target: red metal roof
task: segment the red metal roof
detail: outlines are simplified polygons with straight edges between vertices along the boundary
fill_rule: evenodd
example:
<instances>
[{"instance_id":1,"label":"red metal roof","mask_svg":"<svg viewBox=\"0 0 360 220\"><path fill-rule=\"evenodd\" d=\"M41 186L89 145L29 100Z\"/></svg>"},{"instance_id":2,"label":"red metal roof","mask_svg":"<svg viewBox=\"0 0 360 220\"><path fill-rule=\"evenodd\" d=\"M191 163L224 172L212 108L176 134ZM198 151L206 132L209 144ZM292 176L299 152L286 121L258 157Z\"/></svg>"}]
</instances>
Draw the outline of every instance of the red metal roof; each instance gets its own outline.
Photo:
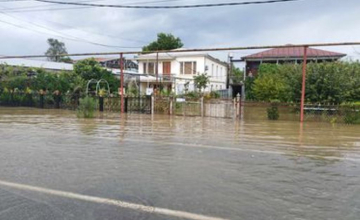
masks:
<instances>
[{"instance_id":1,"label":"red metal roof","mask_svg":"<svg viewBox=\"0 0 360 220\"><path fill-rule=\"evenodd\" d=\"M273 58L283 59L288 58L303 58L304 52L304 48L300 47L289 47L272 49L257 53L243 57L241 58L245 60L252 59ZM311 48L308 48L307 52L307 56L310 58L323 57L336 58L340 58L346 56L346 54L334 52L323 50Z\"/></svg>"}]
</instances>

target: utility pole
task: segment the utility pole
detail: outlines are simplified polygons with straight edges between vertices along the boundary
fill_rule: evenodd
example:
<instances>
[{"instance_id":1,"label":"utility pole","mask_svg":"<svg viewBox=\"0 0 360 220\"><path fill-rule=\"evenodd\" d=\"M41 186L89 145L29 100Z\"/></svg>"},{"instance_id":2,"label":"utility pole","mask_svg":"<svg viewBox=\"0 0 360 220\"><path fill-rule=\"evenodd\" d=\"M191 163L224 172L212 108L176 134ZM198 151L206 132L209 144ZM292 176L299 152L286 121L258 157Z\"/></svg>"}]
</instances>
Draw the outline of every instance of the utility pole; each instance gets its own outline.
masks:
<instances>
[{"instance_id":1,"label":"utility pole","mask_svg":"<svg viewBox=\"0 0 360 220\"><path fill-rule=\"evenodd\" d=\"M307 59L307 51L308 47L306 45L304 48L303 66L302 83L302 89L301 104L300 121L302 124L304 120L304 108L305 100L306 78Z\"/></svg>"},{"instance_id":2,"label":"utility pole","mask_svg":"<svg viewBox=\"0 0 360 220\"><path fill-rule=\"evenodd\" d=\"M120 84L121 106L121 113L124 113L124 86L123 82L124 84L124 71L123 73L124 66L123 57L123 53L121 53L120 56Z\"/></svg>"},{"instance_id":3,"label":"utility pole","mask_svg":"<svg viewBox=\"0 0 360 220\"><path fill-rule=\"evenodd\" d=\"M233 54L231 53L229 53L229 64L230 62L229 70L227 75L226 84L226 88L229 89L230 85L230 78L232 74L233 70L232 60L233 58Z\"/></svg>"}]
</instances>

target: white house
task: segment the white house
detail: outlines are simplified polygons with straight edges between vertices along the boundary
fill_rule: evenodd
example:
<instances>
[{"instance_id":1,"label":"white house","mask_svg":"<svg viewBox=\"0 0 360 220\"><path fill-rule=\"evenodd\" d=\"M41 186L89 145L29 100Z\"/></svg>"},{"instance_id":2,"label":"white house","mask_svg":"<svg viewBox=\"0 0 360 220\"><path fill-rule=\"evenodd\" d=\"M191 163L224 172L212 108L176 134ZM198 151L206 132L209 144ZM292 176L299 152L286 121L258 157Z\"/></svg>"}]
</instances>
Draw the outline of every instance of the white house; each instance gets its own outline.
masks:
<instances>
[{"instance_id":1,"label":"white house","mask_svg":"<svg viewBox=\"0 0 360 220\"><path fill-rule=\"evenodd\" d=\"M161 85L177 94L182 94L185 88L184 85L189 81L189 92L195 89L193 75L205 73L210 77L210 82L205 91L210 91L226 89L227 71L228 66L227 63L221 61L205 53L193 52L170 52L168 53L162 53L156 54L156 53L141 55L135 58L137 59L139 68L138 72L141 76L141 93L145 92L147 88L156 88Z\"/></svg>"}]
</instances>

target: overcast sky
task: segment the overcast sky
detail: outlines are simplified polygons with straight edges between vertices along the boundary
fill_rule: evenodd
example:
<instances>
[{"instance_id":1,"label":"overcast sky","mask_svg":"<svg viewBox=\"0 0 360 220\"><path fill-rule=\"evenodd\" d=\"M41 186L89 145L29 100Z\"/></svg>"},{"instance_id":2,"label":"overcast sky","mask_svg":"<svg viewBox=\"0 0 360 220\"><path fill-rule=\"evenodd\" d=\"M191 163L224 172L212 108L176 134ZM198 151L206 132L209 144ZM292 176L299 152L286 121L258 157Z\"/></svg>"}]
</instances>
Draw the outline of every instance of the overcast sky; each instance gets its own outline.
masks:
<instances>
[{"instance_id":1,"label":"overcast sky","mask_svg":"<svg viewBox=\"0 0 360 220\"><path fill-rule=\"evenodd\" d=\"M32 0L12 2L8 0L0 0L0 55L14 55L43 54L48 46L45 39L52 37L64 41L69 53L96 52L108 52L132 50L139 50L135 48L126 48L104 47L83 42L84 40L102 44L124 47L140 47L156 39L156 34L160 32L171 33L181 38L186 48L217 47L309 43L355 41L360 41L360 0L302 0L295 2L273 4L223 7L194 9L151 10L137 9L85 8L74 6L67 6L36 2ZM145 0L87 0L86 2L97 4L160 5L174 5L247 1L223 0L169 0L165 1ZM325 49L347 53L351 59L360 59L360 46L354 47L334 47ZM218 52L212 54L221 59L225 60L228 52ZM243 51L234 53L237 58L257 51ZM77 39L73 41L66 38Z\"/></svg>"}]
</instances>

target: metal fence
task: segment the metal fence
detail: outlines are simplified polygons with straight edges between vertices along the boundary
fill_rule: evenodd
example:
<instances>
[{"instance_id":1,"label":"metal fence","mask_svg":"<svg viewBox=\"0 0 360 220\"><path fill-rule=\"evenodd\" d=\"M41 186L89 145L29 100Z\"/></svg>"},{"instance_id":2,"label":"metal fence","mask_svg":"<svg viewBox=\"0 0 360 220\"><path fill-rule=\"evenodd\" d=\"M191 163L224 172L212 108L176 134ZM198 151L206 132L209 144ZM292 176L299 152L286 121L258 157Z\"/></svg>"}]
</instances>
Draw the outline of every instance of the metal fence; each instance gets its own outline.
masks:
<instances>
[{"instance_id":1,"label":"metal fence","mask_svg":"<svg viewBox=\"0 0 360 220\"><path fill-rule=\"evenodd\" d=\"M174 109L174 113L175 115L190 116L202 116L202 111L201 104L202 106L201 100L189 100L187 101L175 102Z\"/></svg>"},{"instance_id":2,"label":"metal fence","mask_svg":"<svg viewBox=\"0 0 360 220\"><path fill-rule=\"evenodd\" d=\"M230 99L226 100L227 99L213 99L211 100L205 100L204 103L204 116L206 117L210 117L229 118L234 118L235 116L236 107L234 105L234 101Z\"/></svg>"},{"instance_id":3,"label":"metal fence","mask_svg":"<svg viewBox=\"0 0 360 220\"><path fill-rule=\"evenodd\" d=\"M352 105L344 105L322 104L306 104L304 108L304 121L311 122L341 123L348 124L360 124L360 106ZM242 115L241 117L245 120L269 120L269 111L274 105L270 103L258 102L243 102L241 111ZM279 103L275 105L278 113L278 120L295 121L299 121L300 115L300 104L296 103Z\"/></svg>"},{"instance_id":4,"label":"metal fence","mask_svg":"<svg viewBox=\"0 0 360 220\"><path fill-rule=\"evenodd\" d=\"M75 110L78 108L80 99L84 97L76 94L58 94L60 95L52 94L44 94L34 93L30 94L24 93L2 93L0 96L0 106L17 107L30 107L52 109L64 109ZM133 97L126 97L124 105L125 111L130 113L134 112L143 113L151 113L151 96L135 96ZM117 111L121 111L121 101L119 97L104 97L103 108L106 111L116 112ZM97 104L96 108L99 109L99 97L92 97L95 99Z\"/></svg>"},{"instance_id":5,"label":"metal fence","mask_svg":"<svg viewBox=\"0 0 360 220\"><path fill-rule=\"evenodd\" d=\"M216 91L220 96L221 99L232 99L232 95L231 90L227 89L223 90L218 90Z\"/></svg>"},{"instance_id":6,"label":"metal fence","mask_svg":"<svg viewBox=\"0 0 360 220\"><path fill-rule=\"evenodd\" d=\"M131 96L125 98L124 108L126 113L147 113L164 114L186 116L197 116L227 118L240 118L243 120L269 120L272 113L276 120L298 121L300 117L300 104L288 103L282 103L248 102L240 102L239 99L216 99L204 100L203 98L197 99L179 99L172 97ZM18 106L44 108L54 108L74 110L78 107L81 96L74 94L59 95L55 94L21 93L2 93L0 96L0 106L9 106L16 107ZM306 104L304 110L304 120L310 122L323 122L353 124L360 124L360 105ZM121 99L118 97L107 97L103 99L104 103L103 109L106 111L121 112ZM100 106L98 98L95 97L98 110Z\"/></svg>"},{"instance_id":7,"label":"metal fence","mask_svg":"<svg viewBox=\"0 0 360 220\"><path fill-rule=\"evenodd\" d=\"M175 100L171 97L154 97L154 113L157 114L172 114L172 110L173 100Z\"/></svg>"},{"instance_id":8,"label":"metal fence","mask_svg":"<svg viewBox=\"0 0 360 220\"><path fill-rule=\"evenodd\" d=\"M28 93L17 92L9 93L2 93L0 96L0 106L19 107L21 106L26 107L50 108L59 108L64 109L75 110L79 103L80 96L75 94L58 95L54 94L40 94L36 93L32 94Z\"/></svg>"}]
</instances>

